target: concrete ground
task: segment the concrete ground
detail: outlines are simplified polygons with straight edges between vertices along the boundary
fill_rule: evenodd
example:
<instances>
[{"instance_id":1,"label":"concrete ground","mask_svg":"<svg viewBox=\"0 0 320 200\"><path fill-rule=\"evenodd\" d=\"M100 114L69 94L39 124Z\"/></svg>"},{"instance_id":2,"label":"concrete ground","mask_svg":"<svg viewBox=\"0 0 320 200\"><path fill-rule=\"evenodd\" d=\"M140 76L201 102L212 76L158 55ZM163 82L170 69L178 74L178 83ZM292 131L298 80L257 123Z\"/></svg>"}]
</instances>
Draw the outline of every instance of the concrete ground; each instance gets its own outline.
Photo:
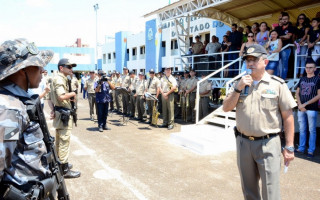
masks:
<instances>
[{"instance_id":1,"label":"concrete ground","mask_svg":"<svg viewBox=\"0 0 320 200\"><path fill-rule=\"evenodd\" d=\"M153 200L163 199L174 200L233 200L243 199L239 175L237 168L235 151L227 152L212 156L200 156L186 149L169 143L170 133L179 132L181 125L177 123L174 129L169 131L167 129L150 127L146 124L131 120L125 127L121 125L121 115L113 114L108 117L108 126L113 130L98 132L97 123L89 120L88 101L80 99L78 103L78 126L72 130L71 149L69 160L74 166L74 170L81 170L81 178L65 180L72 200L101 200L105 199L120 200L148 199ZM320 199L320 157L319 152L312 161L303 155L295 158L286 174L281 173L281 187L282 199L295 200L315 200ZM52 123L48 118L48 123L52 136L54 131ZM48 107L46 103L44 112L49 113Z\"/></svg>"}]
</instances>

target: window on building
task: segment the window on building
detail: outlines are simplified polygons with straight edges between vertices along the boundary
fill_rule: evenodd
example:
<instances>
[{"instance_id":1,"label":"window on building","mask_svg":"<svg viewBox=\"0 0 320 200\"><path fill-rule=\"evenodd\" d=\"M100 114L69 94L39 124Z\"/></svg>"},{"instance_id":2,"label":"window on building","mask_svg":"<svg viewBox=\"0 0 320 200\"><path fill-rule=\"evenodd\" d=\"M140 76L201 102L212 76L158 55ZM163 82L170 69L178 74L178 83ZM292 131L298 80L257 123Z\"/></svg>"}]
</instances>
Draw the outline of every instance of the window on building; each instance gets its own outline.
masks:
<instances>
[{"instance_id":1,"label":"window on building","mask_svg":"<svg viewBox=\"0 0 320 200\"><path fill-rule=\"evenodd\" d=\"M103 54L103 64L106 64L106 54Z\"/></svg>"},{"instance_id":2,"label":"window on building","mask_svg":"<svg viewBox=\"0 0 320 200\"><path fill-rule=\"evenodd\" d=\"M113 52L113 58L116 59L116 54L117 53Z\"/></svg>"},{"instance_id":3,"label":"window on building","mask_svg":"<svg viewBox=\"0 0 320 200\"><path fill-rule=\"evenodd\" d=\"M162 41L161 48L162 57L165 57L166 55L166 41Z\"/></svg>"},{"instance_id":4,"label":"window on building","mask_svg":"<svg viewBox=\"0 0 320 200\"><path fill-rule=\"evenodd\" d=\"M108 56L108 60L111 60L111 53L109 53Z\"/></svg>"},{"instance_id":5,"label":"window on building","mask_svg":"<svg viewBox=\"0 0 320 200\"><path fill-rule=\"evenodd\" d=\"M189 43L191 47L193 41L193 37L189 37Z\"/></svg>"},{"instance_id":6,"label":"window on building","mask_svg":"<svg viewBox=\"0 0 320 200\"><path fill-rule=\"evenodd\" d=\"M140 54L143 55L145 54L145 46L141 46L140 49Z\"/></svg>"},{"instance_id":7,"label":"window on building","mask_svg":"<svg viewBox=\"0 0 320 200\"><path fill-rule=\"evenodd\" d=\"M172 39L174 40L171 40L171 50L176 49L178 49L178 41L176 39Z\"/></svg>"},{"instance_id":8,"label":"window on building","mask_svg":"<svg viewBox=\"0 0 320 200\"><path fill-rule=\"evenodd\" d=\"M136 56L137 52L137 48L135 47L136 48L132 48L132 60L136 60L137 59Z\"/></svg>"},{"instance_id":9,"label":"window on building","mask_svg":"<svg viewBox=\"0 0 320 200\"><path fill-rule=\"evenodd\" d=\"M129 49L127 49L127 54L129 54Z\"/></svg>"},{"instance_id":10,"label":"window on building","mask_svg":"<svg viewBox=\"0 0 320 200\"><path fill-rule=\"evenodd\" d=\"M209 42L210 42L210 33L206 33L205 36L205 40ZM203 40L203 42L204 42L204 41Z\"/></svg>"},{"instance_id":11,"label":"window on building","mask_svg":"<svg viewBox=\"0 0 320 200\"><path fill-rule=\"evenodd\" d=\"M136 48L133 48L132 51L132 55L135 56L136 54Z\"/></svg>"}]
</instances>

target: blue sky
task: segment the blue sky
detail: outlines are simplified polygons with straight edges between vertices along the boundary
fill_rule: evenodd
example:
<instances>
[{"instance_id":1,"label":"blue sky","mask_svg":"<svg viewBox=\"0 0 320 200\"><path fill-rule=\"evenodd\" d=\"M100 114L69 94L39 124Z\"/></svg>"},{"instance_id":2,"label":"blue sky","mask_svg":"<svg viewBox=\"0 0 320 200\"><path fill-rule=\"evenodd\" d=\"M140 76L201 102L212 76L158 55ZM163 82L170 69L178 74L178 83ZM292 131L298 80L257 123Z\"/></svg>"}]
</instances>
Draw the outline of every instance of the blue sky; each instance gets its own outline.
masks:
<instances>
[{"instance_id":1,"label":"blue sky","mask_svg":"<svg viewBox=\"0 0 320 200\"><path fill-rule=\"evenodd\" d=\"M61 46L72 45L76 40L76 38L81 38L83 44L88 44L92 47L95 47L96 35L96 20L93 5L99 3L98 18L98 39L99 43L104 43L105 39L105 35L113 36L117 31L129 31L136 33L144 30L145 24L145 19L141 16L162 7L168 5L169 0L0 0L1 10L1 14L0 25L1 29L0 34L0 42L7 40L21 37L26 38L30 41L34 41L39 46ZM176 1L171 0L171 4Z\"/></svg>"}]
</instances>

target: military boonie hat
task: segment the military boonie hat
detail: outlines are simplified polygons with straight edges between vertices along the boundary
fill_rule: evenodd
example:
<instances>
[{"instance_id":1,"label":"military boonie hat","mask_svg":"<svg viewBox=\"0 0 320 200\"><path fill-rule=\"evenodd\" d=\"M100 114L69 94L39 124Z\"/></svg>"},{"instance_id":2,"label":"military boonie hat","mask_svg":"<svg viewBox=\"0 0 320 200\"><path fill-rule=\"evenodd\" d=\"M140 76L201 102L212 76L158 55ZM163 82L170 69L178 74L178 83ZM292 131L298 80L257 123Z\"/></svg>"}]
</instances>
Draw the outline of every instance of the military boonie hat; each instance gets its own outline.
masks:
<instances>
[{"instance_id":1,"label":"military boonie hat","mask_svg":"<svg viewBox=\"0 0 320 200\"><path fill-rule=\"evenodd\" d=\"M171 69L173 67L167 66L165 67L163 68L165 69Z\"/></svg>"},{"instance_id":2,"label":"military boonie hat","mask_svg":"<svg viewBox=\"0 0 320 200\"><path fill-rule=\"evenodd\" d=\"M155 73L154 69L150 69L149 72L149 73L153 73L151 74Z\"/></svg>"},{"instance_id":3,"label":"military boonie hat","mask_svg":"<svg viewBox=\"0 0 320 200\"><path fill-rule=\"evenodd\" d=\"M123 67L123 70L128 70L128 68L127 67Z\"/></svg>"},{"instance_id":4,"label":"military boonie hat","mask_svg":"<svg viewBox=\"0 0 320 200\"><path fill-rule=\"evenodd\" d=\"M64 58L60 59L60 60L58 64L58 66L68 66L75 67L78 66L74 63L72 63L68 60L70 59Z\"/></svg>"},{"instance_id":5,"label":"military boonie hat","mask_svg":"<svg viewBox=\"0 0 320 200\"><path fill-rule=\"evenodd\" d=\"M144 76L144 73L143 72L139 72L139 76L140 75Z\"/></svg>"},{"instance_id":6,"label":"military boonie hat","mask_svg":"<svg viewBox=\"0 0 320 200\"><path fill-rule=\"evenodd\" d=\"M130 76L131 74L135 74L135 73L133 70L129 72Z\"/></svg>"},{"instance_id":7,"label":"military boonie hat","mask_svg":"<svg viewBox=\"0 0 320 200\"><path fill-rule=\"evenodd\" d=\"M18 38L20 39L9 40L5 41L0 47L0 81L9 76L17 72L22 69L26 68L30 66L45 67L49 63L53 56L54 52L49 50L39 51L34 43L29 43L25 38Z\"/></svg>"},{"instance_id":8,"label":"military boonie hat","mask_svg":"<svg viewBox=\"0 0 320 200\"><path fill-rule=\"evenodd\" d=\"M119 71L116 71L116 74L120 74Z\"/></svg>"},{"instance_id":9,"label":"military boonie hat","mask_svg":"<svg viewBox=\"0 0 320 200\"><path fill-rule=\"evenodd\" d=\"M267 53L266 49L262 46L258 44L255 44L253 45L248 48L247 49L243 56L243 60L244 59L248 56L251 56L258 57L264 54L267 55Z\"/></svg>"}]
</instances>

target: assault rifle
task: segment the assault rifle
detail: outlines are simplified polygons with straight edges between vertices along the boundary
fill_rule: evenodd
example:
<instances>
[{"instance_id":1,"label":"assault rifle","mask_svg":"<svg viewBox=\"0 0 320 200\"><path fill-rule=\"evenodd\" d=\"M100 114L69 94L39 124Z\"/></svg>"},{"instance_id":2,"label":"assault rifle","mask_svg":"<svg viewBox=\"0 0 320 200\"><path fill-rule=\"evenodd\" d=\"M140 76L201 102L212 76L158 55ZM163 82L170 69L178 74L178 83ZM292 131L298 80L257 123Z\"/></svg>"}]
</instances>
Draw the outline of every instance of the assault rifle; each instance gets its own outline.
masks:
<instances>
[{"instance_id":1,"label":"assault rifle","mask_svg":"<svg viewBox=\"0 0 320 200\"><path fill-rule=\"evenodd\" d=\"M75 102L75 98L73 97L70 98L71 105L71 109L70 114L72 115L74 124L75 124L76 127L77 125L77 108ZM69 92L74 92L72 91L71 82L71 77L70 79L68 75L68 82ZM77 94L77 90L73 91Z\"/></svg>"}]
</instances>

